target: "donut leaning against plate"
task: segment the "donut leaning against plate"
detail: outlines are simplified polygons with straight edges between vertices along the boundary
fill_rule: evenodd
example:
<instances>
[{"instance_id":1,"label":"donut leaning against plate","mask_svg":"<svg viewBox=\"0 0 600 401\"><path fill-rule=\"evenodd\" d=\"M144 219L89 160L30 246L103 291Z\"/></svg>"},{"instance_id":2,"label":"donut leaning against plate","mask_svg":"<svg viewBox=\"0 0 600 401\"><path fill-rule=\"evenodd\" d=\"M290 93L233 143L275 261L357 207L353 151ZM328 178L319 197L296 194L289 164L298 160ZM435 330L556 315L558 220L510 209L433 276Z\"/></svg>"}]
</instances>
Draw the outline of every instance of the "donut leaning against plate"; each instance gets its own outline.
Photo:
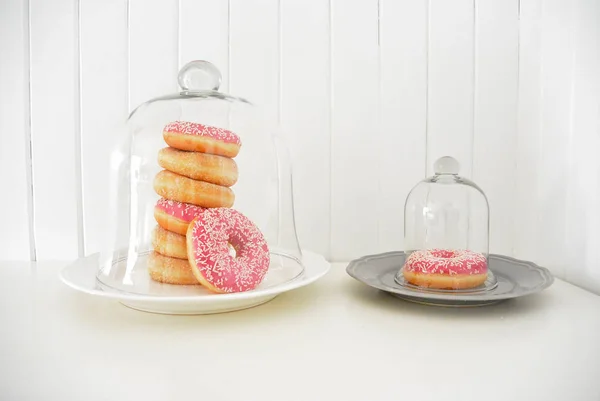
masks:
<instances>
[{"instance_id":1,"label":"donut leaning against plate","mask_svg":"<svg viewBox=\"0 0 600 401\"><path fill-rule=\"evenodd\" d=\"M414 251L407 257L403 270L403 275L406 281L416 286L440 289L466 289L476 287L484 283L487 278L487 260L483 254L467 250L430 249Z\"/></svg>"},{"instance_id":2,"label":"donut leaning against plate","mask_svg":"<svg viewBox=\"0 0 600 401\"><path fill-rule=\"evenodd\" d=\"M182 150L206 153L224 156L232 158L238 155L241 145L241 141L238 135L230 131L225 129L192 122L179 121L175 121L166 125L163 129L163 138L168 145L174 148Z\"/></svg>"},{"instance_id":3,"label":"donut leaning against plate","mask_svg":"<svg viewBox=\"0 0 600 401\"><path fill-rule=\"evenodd\" d=\"M228 208L205 209L190 223L186 237L187 243L188 259L192 267L192 272L200 283L208 289L217 293L233 293L249 291L257 287L263 280L270 266L270 257L267 242L262 233L254 223L239 211ZM229 244L235 249L235 256L230 255Z\"/></svg>"},{"instance_id":4,"label":"donut leaning against plate","mask_svg":"<svg viewBox=\"0 0 600 401\"><path fill-rule=\"evenodd\" d=\"M163 168L172 172L197 180L211 183L223 186L230 187L236 183L238 178L238 170L236 162L232 158L204 153L179 150L171 147L161 149L158 153L158 164Z\"/></svg>"}]
</instances>

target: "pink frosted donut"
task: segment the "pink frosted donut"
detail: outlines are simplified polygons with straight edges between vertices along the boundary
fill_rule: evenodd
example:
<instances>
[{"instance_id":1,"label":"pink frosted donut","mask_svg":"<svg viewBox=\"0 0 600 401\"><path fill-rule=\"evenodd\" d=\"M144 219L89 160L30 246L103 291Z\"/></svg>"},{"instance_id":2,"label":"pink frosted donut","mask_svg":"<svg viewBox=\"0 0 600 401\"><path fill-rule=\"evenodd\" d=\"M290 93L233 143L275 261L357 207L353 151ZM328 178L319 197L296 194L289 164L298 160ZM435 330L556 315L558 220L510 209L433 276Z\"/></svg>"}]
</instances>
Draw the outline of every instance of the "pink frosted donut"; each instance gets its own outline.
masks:
<instances>
[{"instance_id":1,"label":"pink frosted donut","mask_svg":"<svg viewBox=\"0 0 600 401\"><path fill-rule=\"evenodd\" d=\"M228 130L221 128L209 126L197 123L180 121L175 121L166 125L163 130L163 137L166 143L173 148L181 150L199 152L218 155L232 158L238 155L241 145L241 141L238 135Z\"/></svg>"},{"instance_id":2,"label":"pink frosted donut","mask_svg":"<svg viewBox=\"0 0 600 401\"><path fill-rule=\"evenodd\" d=\"M221 293L231 293L248 291L254 289L261 283L269 268L270 260L268 245L263 235L256 225L239 211L229 208L213 208L205 210L190 223L187 233L187 247L188 257L194 274L200 283L214 292ZM229 252L229 245L233 246L236 256L232 256Z\"/></svg>"},{"instance_id":3,"label":"pink frosted donut","mask_svg":"<svg viewBox=\"0 0 600 401\"><path fill-rule=\"evenodd\" d=\"M431 249L429 250L421 250L411 253L406 260L403 270L403 275L408 282L417 286L444 289L459 289L472 288L483 284L487 278L487 260L483 254L467 250L455 250Z\"/></svg>"},{"instance_id":4,"label":"pink frosted donut","mask_svg":"<svg viewBox=\"0 0 600 401\"><path fill-rule=\"evenodd\" d=\"M189 224L192 220L204 210L204 208L191 204L171 200L164 198L160 198L157 202L154 209L154 215L155 219L160 226L166 230L183 235L186 235Z\"/></svg>"}]
</instances>

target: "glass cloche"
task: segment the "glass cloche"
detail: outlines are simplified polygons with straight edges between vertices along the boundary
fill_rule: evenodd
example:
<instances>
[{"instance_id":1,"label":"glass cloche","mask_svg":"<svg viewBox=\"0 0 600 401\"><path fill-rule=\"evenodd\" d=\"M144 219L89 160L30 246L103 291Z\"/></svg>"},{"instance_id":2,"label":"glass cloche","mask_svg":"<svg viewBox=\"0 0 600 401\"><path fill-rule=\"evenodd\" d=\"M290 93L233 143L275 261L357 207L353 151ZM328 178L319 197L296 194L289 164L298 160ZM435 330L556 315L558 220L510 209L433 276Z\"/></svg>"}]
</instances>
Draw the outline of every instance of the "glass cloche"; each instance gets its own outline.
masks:
<instances>
[{"instance_id":1,"label":"glass cloche","mask_svg":"<svg viewBox=\"0 0 600 401\"><path fill-rule=\"evenodd\" d=\"M497 281L488 267L489 243L489 204L484 192L472 181L459 175L459 162L453 158L446 156L434 161L434 175L419 182L410 192L406 199L404 213L404 243L405 261L395 278L398 283L415 289L445 292L487 291L495 287Z\"/></svg>"},{"instance_id":2,"label":"glass cloche","mask_svg":"<svg viewBox=\"0 0 600 401\"><path fill-rule=\"evenodd\" d=\"M150 100L140 105L130 114L122 141L111 155L110 232L101 256L97 280L103 288L148 296L167 296L242 292L266 288L293 280L301 275L304 268L294 220L290 157L283 138L275 125L271 125L256 106L244 99L219 92L220 74L215 66L205 61L192 61L181 69L178 77L180 92Z\"/></svg>"}]
</instances>

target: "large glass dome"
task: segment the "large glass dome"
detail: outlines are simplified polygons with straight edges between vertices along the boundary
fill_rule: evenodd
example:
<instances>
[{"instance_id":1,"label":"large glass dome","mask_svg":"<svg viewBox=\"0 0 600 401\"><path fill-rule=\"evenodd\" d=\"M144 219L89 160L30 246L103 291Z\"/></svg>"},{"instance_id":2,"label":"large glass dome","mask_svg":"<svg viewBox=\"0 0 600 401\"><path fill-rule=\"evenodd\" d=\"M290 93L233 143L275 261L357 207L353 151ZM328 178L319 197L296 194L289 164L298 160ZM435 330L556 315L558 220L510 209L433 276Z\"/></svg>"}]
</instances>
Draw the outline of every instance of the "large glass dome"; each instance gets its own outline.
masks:
<instances>
[{"instance_id":1,"label":"large glass dome","mask_svg":"<svg viewBox=\"0 0 600 401\"><path fill-rule=\"evenodd\" d=\"M396 278L400 284L437 291L464 291L489 290L497 284L492 272L488 270L489 242L489 205L484 192L472 181L459 175L459 162L451 157L442 157L434 162L434 175L421 181L412 189L407 197L404 210L404 249L407 260Z\"/></svg>"},{"instance_id":2,"label":"large glass dome","mask_svg":"<svg viewBox=\"0 0 600 401\"><path fill-rule=\"evenodd\" d=\"M127 121L127 133L111 155L110 231L101 258L97 279L102 287L125 292L153 296L240 292L277 285L297 277L303 273L302 255L295 230L290 160L284 141L276 126L264 119L260 110L247 100L219 92L220 72L207 61L192 61L179 71L180 92L147 101L134 110Z\"/></svg>"}]
</instances>

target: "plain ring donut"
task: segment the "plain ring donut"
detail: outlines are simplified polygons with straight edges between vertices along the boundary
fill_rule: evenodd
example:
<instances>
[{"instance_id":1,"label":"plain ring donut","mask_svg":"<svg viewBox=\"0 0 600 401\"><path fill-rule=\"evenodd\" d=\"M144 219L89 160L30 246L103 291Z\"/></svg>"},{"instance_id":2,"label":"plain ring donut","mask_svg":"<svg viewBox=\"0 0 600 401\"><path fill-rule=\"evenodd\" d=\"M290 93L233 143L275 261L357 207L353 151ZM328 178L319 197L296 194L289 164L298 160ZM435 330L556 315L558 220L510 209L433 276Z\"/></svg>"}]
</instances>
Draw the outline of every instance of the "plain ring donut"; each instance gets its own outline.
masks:
<instances>
[{"instance_id":1,"label":"plain ring donut","mask_svg":"<svg viewBox=\"0 0 600 401\"><path fill-rule=\"evenodd\" d=\"M151 252L148 257L148 272L152 280L162 283L178 285L200 285L194 274L192 272L190 263L185 259L180 259L168 257L155 252Z\"/></svg>"},{"instance_id":2,"label":"plain ring donut","mask_svg":"<svg viewBox=\"0 0 600 401\"><path fill-rule=\"evenodd\" d=\"M184 236L167 230L158 225L153 231L151 240L154 251L168 257L183 259L187 259L186 237Z\"/></svg>"},{"instance_id":3,"label":"plain ring donut","mask_svg":"<svg viewBox=\"0 0 600 401\"><path fill-rule=\"evenodd\" d=\"M197 180L211 183L223 186L230 187L236 183L238 178L238 170L236 162L232 159L227 157L197 152L184 151L169 147L160 150L158 154L158 164L163 168L172 172Z\"/></svg>"},{"instance_id":4,"label":"plain ring donut","mask_svg":"<svg viewBox=\"0 0 600 401\"><path fill-rule=\"evenodd\" d=\"M154 183L154 190L161 197L206 208L227 207L231 207L234 202L235 196L233 192L230 188L202 181L197 181L187 177L166 170L162 170L155 176Z\"/></svg>"}]
</instances>

